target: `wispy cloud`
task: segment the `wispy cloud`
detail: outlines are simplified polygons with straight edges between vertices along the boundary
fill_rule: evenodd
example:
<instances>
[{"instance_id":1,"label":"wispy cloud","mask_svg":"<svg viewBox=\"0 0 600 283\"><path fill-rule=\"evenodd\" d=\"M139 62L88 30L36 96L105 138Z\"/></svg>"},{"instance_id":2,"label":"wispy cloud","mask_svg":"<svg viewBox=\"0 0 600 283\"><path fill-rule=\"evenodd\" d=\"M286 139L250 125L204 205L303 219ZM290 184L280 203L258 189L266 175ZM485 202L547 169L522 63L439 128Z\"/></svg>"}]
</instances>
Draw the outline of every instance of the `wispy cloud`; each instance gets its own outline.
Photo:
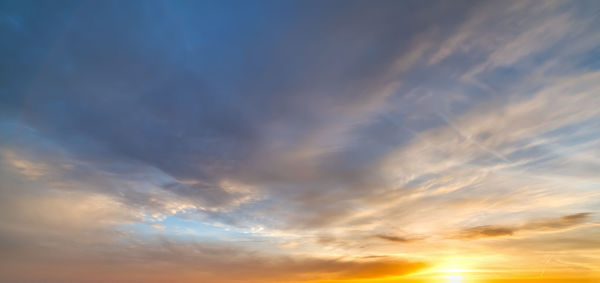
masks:
<instances>
[{"instance_id":1,"label":"wispy cloud","mask_svg":"<svg viewBox=\"0 0 600 283\"><path fill-rule=\"evenodd\" d=\"M542 219L532 220L520 225L508 225L504 226L490 225L479 226L467 228L457 234L456 238L464 238L466 239L492 237L511 236L523 232L532 232L553 231L567 229L583 223L590 215L590 213L579 213L577 214L567 215L562 217L550 219Z\"/></svg>"},{"instance_id":2,"label":"wispy cloud","mask_svg":"<svg viewBox=\"0 0 600 283\"><path fill-rule=\"evenodd\" d=\"M374 237L393 242L402 243L408 243L421 240L424 238L412 237L406 237L394 235L382 234L376 234L378 235L374 235Z\"/></svg>"}]
</instances>

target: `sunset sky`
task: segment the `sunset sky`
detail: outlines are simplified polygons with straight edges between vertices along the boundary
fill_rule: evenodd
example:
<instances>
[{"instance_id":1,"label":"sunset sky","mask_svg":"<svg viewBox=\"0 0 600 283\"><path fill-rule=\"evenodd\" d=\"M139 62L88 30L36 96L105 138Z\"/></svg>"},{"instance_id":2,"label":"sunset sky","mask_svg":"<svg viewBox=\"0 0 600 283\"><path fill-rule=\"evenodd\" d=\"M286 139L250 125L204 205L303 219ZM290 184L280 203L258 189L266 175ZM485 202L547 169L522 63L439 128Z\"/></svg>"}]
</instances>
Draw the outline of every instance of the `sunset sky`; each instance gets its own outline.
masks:
<instances>
[{"instance_id":1,"label":"sunset sky","mask_svg":"<svg viewBox=\"0 0 600 283\"><path fill-rule=\"evenodd\" d=\"M480 283L600 283L600 1L458 1L366 1L174 1L46 1L0 0L0 282L143 282Z\"/></svg>"}]
</instances>

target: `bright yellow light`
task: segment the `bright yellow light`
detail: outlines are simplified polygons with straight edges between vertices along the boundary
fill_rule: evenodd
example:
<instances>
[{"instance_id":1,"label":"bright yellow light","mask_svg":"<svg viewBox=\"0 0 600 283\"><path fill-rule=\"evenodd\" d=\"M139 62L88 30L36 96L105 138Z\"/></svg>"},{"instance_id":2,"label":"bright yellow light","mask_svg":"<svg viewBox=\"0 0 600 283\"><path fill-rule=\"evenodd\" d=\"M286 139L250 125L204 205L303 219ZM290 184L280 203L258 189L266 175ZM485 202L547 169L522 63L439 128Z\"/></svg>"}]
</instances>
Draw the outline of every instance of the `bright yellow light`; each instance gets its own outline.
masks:
<instances>
[{"instance_id":1,"label":"bright yellow light","mask_svg":"<svg viewBox=\"0 0 600 283\"><path fill-rule=\"evenodd\" d=\"M448 283L462 283L462 281L463 277L459 275L448 275L446 276L448 279Z\"/></svg>"},{"instance_id":2,"label":"bright yellow light","mask_svg":"<svg viewBox=\"0 0 600 283\"><path fill-rule=\"evenodd\" d=\"M451 269L443 269L436 272L447 273L462 273L471 272L471 270L467 269L449 268Z\"/></svg>"}]
</instances>

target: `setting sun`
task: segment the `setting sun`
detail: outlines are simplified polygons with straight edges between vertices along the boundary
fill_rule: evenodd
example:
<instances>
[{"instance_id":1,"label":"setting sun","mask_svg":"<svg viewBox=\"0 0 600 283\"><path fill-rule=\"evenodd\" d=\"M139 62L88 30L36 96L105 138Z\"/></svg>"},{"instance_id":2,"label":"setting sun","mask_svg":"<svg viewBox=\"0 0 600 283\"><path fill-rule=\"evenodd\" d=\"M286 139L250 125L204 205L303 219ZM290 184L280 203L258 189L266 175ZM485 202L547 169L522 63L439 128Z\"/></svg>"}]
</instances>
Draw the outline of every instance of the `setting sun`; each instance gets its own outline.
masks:
<instances>
[{"instance_id":1,"label":"setting sun","mask_svg":"<svg viewBox=\"0 0 600 283\"><path fill-rule=\"evenodd\" d=\"M448 279L448 283L462 283L463 281L462 282L463 277L460 275L447 275L446 278Z\"/></svg>"}]
</instances>

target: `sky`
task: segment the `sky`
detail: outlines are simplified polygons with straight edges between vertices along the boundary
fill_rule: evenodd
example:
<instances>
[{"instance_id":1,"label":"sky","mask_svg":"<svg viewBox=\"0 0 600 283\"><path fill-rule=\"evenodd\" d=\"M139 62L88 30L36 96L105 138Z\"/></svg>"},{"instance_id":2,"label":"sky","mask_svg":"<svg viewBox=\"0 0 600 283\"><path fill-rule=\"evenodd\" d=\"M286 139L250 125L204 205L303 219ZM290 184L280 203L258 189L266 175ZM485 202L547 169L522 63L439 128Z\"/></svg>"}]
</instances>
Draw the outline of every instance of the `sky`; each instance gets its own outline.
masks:
<instances>
[{"instance_id":1,"label":"sky","mask_svg":"<svg viewBox=\"0 0 600 283\"><path fill-rule=\"evenodd\" d=\"M83 1L1 1L0 9L0 282L327 282L485 283L506 282L592 283L600 281L600 1L335 1Z\"/></svg>"}]
</instances>

